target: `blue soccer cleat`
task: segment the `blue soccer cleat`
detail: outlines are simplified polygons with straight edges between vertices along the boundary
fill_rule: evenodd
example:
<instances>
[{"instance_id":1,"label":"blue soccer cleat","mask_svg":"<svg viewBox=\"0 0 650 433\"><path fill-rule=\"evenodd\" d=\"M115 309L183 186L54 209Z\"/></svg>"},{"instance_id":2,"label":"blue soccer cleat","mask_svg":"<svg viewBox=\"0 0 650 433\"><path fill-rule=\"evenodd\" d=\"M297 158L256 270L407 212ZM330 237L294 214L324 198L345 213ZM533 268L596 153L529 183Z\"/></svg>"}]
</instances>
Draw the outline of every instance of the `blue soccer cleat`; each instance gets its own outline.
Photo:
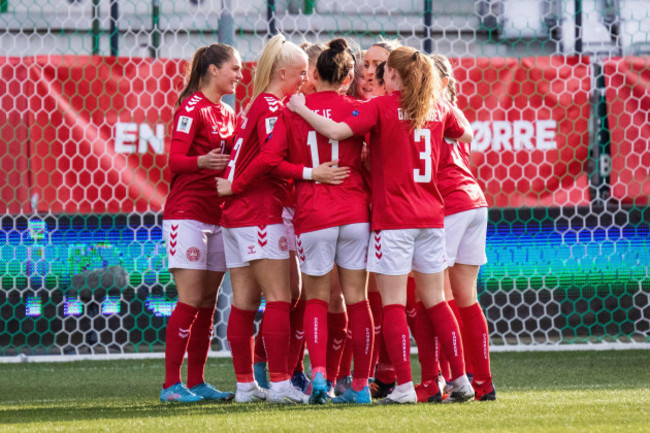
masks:
<instances>
[{"instance_id":1,"label":"blue soccer cleat","mask_svg":"<svg viewBox=\"0 0 650 433\"><path fill-rule=\"evenodd\" d=\"M211 385L204 382L204 383L191 387L189 391L201 397L205 400L209 401L228 402L234 398L234 394L230 392L223 392L218 390Z\"/></svg>"},{"instance_id":2,"label":"blue soccer cleat","mask_svg":"<svg viewBox=\"0 0 650 433\"><path fill-rule=\"evenodd\" d=\"M346 389L343 394L331 400L334 404L371 404L371 398L370 391L368 385L359 391L356 391L351 388Z\"/></svg>"},{"instance_id":3,"label":"blue soccer cleat","mask_svg":"<svg viewBox=\"0 0 650 433\"><path fill-rule=\"evenodd\" d=\"M305 392L307 389L310 383L309 379L307 377L304 372L294 372L292 377L291 380L292 385L294 386L303 392Z\"/></svg>"},{"instance_id":4,"label":"blue soccer cleat","mask_svg":"<svg viewBox=\"0 0 650 433\"><path fill-rule=\"evenodd\" d=\"M164 403L169 402L188 403L195 402L203 400L204 398L191 392L183 383L179 382L169 387L161 390L160 400Z\"/></svg>"},{"instance_id":5,"label":"blue soccer cleat","mask_svg":"<svg viewBox=\"0 0 650 433\"><path fill-rule=\"evenodd\" d=\"M328 399L328 387L327 382L324 377L322 373L315 373L312 383L312 391L309 400L309 404L325 404Z\"/></svg>"},{"instance_id":6,"label":"blue soccer cleat","mask_svg":"<svg viewBox=\"0 0 650 433\"><path fill-rule=\"evenodd\" d=\"M266 362L258 362L253 365L254 378L260 388L269 390L269 383L267 375L267 366Z\"/></svg>"}]
</instances>

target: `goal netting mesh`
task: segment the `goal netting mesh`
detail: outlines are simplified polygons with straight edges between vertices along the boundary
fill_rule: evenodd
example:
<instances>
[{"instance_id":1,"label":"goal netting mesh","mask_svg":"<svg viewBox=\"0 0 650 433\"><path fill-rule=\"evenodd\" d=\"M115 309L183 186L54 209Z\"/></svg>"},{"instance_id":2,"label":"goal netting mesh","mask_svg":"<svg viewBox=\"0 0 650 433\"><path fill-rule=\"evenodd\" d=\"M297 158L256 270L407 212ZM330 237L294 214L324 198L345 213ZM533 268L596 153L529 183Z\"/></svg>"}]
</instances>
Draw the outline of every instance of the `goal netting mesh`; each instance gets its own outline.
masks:
<instances>
[{"instance_id":1,"label":"goal netting mesh","mask_svg":"<svg viewBox=\"0 0 650 433\"><path fill-rule=\"evenodd\" d=\"M460 83L459 104L474 127L472 164L490 205L487 247L488 262L479 273L479 299L488 319L492 345L496 350L647 346L650 341L650 207L650 90L650 4L642 0L456 0L452 1L324 0L180 0L173 2L126 0L0 0L0 356L160 353L164 346L165 323L176 303L175 285L167 270L160 220L170 177L166 170L172 112L187 62L198 47L218 41L235 45L246 63L245 80L230 103L239 108L252 92L251 69L269 35L278 30L294 41L324 41L343 35L366 48L380 37L394 37L422 51L449 55ZM227 277L218 301L213 351L224 351L231 292Z\"/></svg>"}]
</instances>

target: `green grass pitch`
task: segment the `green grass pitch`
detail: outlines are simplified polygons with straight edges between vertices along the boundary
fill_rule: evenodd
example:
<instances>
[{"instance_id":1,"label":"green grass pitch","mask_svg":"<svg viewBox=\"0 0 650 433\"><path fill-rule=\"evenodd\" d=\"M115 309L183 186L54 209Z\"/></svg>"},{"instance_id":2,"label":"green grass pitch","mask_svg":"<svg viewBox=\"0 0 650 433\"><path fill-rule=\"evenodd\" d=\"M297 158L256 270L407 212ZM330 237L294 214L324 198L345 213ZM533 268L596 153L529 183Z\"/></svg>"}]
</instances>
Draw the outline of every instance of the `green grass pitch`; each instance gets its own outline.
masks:
<instances>
[{"instance_id":1,"label":"green grass pitch","mask_svg":"<svg viewBox=\"0 0 650 433\"><path fill-rule=\"evenodd\" d=\"M421 404L395 407L323 406L275 407L264 404L242 405L232 403L226 404L162 405L158 399L163 373L163 360L89 361L68 363L0 364L0 432L49 432L68 431L91 432L193 432L292 431L305 433L315 431L342 432L456 432L650 432L650 350L631 350L626 351L494 353L492 364L498 398L496 402L477 402L449 405ZM230 359L209 359L207 380L223 390L234 390L234 375ZM413 359L414 377L419 377L418 362Z\"/></svg>"}]
</instances>

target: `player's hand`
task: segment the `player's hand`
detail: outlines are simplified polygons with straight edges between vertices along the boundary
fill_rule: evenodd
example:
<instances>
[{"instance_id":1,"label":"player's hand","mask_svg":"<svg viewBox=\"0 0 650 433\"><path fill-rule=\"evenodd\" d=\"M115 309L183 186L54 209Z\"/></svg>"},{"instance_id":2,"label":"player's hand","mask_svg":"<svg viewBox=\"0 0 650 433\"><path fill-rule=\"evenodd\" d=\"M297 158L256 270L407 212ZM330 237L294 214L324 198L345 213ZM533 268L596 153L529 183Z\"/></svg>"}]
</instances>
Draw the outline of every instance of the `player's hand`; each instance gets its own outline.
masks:
<instances>
[{"instance_id":1,"label":"player's hand","mask_svg":"<svg viewBox=\"0 0 650 433\"><path fill-rule=\"evenodd\" d=\"M230 159L230 155L226 154L222 154L220 149L213 149L208 153L198 157L198 165L199 169L222 170L226 168L228 164Z\"/></svg>"},{"instance_id":2,"label":"player's hand","mask_svg":"<svg viewBox=\"0 0 650 433\"><path fill-rule=\"evenodd\" d=\"M298 93L293 95L287 104L286 107L293 112L297 112L300 108L305 106L305 98L304 94L300 93Z\"/></svg>"},{"instance_id":3,"label":"player's hand","mask_svg":"<svg viewBox=\"0 0 650 433\"><path fill-rule=\"evenodd\" d=\"M229 180L217 177L215 179L217 183L217 187L218 195L221 196L228 196L233 195L231 182Z\"/></svg>"},{"instance_id":4,"label":"player's hand","mask_svg":"<svg viewBox=\"0 0 650 433\"><path fill-rule=\"evenodd\" d=\"M338 185L342 183L345 178L349 177L350 173L349 167L337 167L338 161L331 161L320 164L312 170L312 180L318 182L325 184Z\"/></svg>"}]
</instances>

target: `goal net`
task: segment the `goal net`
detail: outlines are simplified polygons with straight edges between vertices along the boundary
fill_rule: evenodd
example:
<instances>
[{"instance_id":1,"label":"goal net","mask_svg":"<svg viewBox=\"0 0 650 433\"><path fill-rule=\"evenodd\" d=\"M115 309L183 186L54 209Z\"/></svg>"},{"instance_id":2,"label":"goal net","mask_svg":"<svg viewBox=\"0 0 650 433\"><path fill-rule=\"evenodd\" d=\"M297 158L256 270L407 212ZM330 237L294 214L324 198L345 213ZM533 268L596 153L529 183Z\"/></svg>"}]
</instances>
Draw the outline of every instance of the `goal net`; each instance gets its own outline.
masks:
<instances>
[{"instance_id":1,"label":"goal net","mask_svg":"<svg viewBox=\"0 0 650 433\"><path fill-rule=\"evenodd\" d=\"M497 350L636 347L650 344L650 207L650 90L650 4L643 0L446 0L442 1L376 0L182 0L171 2L128 0L0 0L0 357L43 355L157 354L164 350L165 323L176 303L175 285L167 269L161 230L161 216L170 177L166 169L173 106L183 83L187 61L198 47L219 41L235 46L245 62L245 78L231 102L238 110L252 92L252 67L269 35L280 31L293 41L324 42L341 35L366 49L380 37L395 38L426 53L440 53L450 56L459 85L459 104L474 128L472 165L490 205L486 263L479 276L479 299L488 319L492 346ZM227 276L218 301L213 351L224 352L231 291Z\"/></svg>"}]
</instances>

